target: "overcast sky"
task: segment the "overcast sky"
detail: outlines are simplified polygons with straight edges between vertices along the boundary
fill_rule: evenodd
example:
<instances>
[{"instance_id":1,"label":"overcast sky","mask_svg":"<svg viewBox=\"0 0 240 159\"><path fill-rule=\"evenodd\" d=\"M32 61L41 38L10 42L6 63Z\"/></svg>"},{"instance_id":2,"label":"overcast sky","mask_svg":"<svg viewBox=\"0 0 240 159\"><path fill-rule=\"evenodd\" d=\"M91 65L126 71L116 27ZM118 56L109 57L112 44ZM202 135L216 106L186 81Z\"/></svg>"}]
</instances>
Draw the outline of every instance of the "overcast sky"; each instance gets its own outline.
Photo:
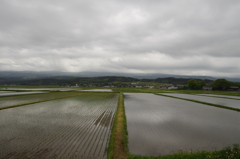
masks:
<instances>
[{"instance_id":1,"label":"overcast sky","mask_svg":"<svg viewBox=\"0 0 240 159\"><path fill-rule=\"evenodd\" d=\"M93 71L140 73L162 73L184 75L200 75L219 76L240 77L240 0L99 0L6 0L0 0L0 71L12 70L17 71L63 71L70 72Z\"/></svg>"}]
</instances>

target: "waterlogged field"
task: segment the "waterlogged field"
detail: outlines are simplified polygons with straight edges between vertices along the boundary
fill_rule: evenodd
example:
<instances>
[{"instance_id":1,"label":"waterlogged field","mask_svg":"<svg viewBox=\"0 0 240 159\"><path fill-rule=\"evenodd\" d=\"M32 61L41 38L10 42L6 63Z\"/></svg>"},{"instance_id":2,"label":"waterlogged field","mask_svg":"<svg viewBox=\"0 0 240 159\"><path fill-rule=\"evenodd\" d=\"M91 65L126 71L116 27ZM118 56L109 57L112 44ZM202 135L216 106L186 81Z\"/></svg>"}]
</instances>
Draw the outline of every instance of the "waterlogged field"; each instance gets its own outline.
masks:
<instances>
[{"instance_id":1,"label":"waterlogged field","mask_svg":"<svg viewBox=\"0 0 240 159\"><path fill-rule=\"evenodd\" d=\"M23 95L11 96L0 96L0 108L9 106L21 104L34 102L39 101L50 99L52 99L67 96L78 94L81 94L78 92L51 92L47 93L43 93ZM32 93L30 92L25 92L28 93ZM20 91L19 93L21 93ZM25 93L24 91L23 93Z\"/></svg>"},{"instance_id":2,"label":"waterlogged field","mask_svg":"<svg viewBox=\"0 0 240 159\"><path fill-rule=\"evenodd\" d=\"M202 96L186 94L169 93L161 93L161 94L170 96L182 98L196 100L204 102L216 104L225 106L229 107L236 108L240 109L240 100L221 98L212 97Z\"/></svg>"},{"instance_id":3,"label":"waterlogged field","mask_svg":"<svg viewBox=\"0 0 240 159\"><path fill-rule=\"evenodd\" d=\"M89 89L87 90L79 90L82 91L86 91L99 92L112 92L112 89Z\"/></svg>"},{"instance_id":4,"label":"waterlogged field","mask_svg":"<svg viewBox=\"0 0 240 159\"><path fill-rule=\"evenodd\" d=\"M3 96L8 96L19 95L23 95L32 94L45 93L43 92L20 92L6 91L0 91L0 97Z\"/></svg>"},{"instance_id":5,"label":"waterlogged field","mask_svg":"<svg viewBox=\"0 0 240 159\"><path fill-rule=\"evenodd\" d=\"M0 158L106 158L108 152L106 152L110 134L113 119L117 105L118 99L118 94L114 93L82 93L82 95L55 100L8 109L0 110L0 125L1 129L0 134Z\"/></svg>"},{"instance_id":6,"label":"waterlogged field","mask_svg":"<svg viewBox=\"0 0 240 159\"><path fill-rule=\"evenodd\" d=\"M148 156L166 155L167 154L177 153L182 150L195 152L202 149L209 150L219 150L234 144L240 144L240 117L239 112L210 106L178 99L145 93L124 93L124 100L127 122L129 151L133 154Z\"/></svg>"},{"instance_id":7,"label":"waterlogged field","mask_svg":"<svg viewBox=\"0 0 240 159\"><path fill-rule=\"evenodd\" d=\"M234 96L226 95L222 95L208 94L196 94L199 95L208 96L219 97L230 98L235 99L239 99L240 101L240 96Z\"/></svg>"},{"instance_id":8,"label":"waterlogged field","mask_svg":"<svg viewBox=\"0 0 240 159\"><path fill-rule=\"evenodd\" d=\"M0 88L0 90L7 90L22 91L69 91L74 90L78 90L81 89L77 87L67 88L20 88L22 87L17 88L13 88L9 87L11 88Z\"/></svg>"}]
</instances>

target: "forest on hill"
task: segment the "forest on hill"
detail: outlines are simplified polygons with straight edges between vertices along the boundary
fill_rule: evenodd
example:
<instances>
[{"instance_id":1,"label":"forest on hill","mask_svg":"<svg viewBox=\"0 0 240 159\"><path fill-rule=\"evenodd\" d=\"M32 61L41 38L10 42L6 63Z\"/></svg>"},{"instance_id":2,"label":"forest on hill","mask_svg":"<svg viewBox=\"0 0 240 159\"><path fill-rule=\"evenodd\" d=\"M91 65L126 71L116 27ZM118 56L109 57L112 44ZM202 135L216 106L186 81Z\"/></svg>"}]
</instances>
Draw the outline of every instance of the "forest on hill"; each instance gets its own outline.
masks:
<instances>
[{"instance_id":1,"label":"forest on hill","mask_svg":"<svg viewBox=\"0 0 240 159\"><path fill-rule=\"evenodd\" d=\"M110 76L96 77L76 77L64 76L60 76L58 77L48 77L50 78L44 77L46 78L28 79L14 78L8 77L0 78L0 85L16 85L37 86L46 85L63 86L73 86L77 84L77 85L82 86L87 86L91 85L98 86L109 85L113 83L121 83L126 85L127 84L141 82L146 83L166 83L176 85L187 85L187 84L190 79L182 78L168 77L164 78L148 79L140 79L129 77ZM207 83L211 83L212 81L213 80L204 79L206 80L199 79L195 79L199 81L204 81Z\"/></svg>"}]
</instances>

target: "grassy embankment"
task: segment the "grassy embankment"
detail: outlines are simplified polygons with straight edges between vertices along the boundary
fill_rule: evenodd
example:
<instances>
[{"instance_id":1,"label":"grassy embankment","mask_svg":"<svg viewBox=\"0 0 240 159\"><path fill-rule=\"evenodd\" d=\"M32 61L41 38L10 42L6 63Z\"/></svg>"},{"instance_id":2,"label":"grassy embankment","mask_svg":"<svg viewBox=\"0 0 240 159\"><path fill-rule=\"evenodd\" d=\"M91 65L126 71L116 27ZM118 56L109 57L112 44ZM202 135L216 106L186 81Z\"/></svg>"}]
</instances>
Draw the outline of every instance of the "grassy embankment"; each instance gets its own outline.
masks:
<instances>
[{"instance_id":1,"label":"grassy embankment","mask_svg":"<svg viewBox=\"0 0 240 159\"><path fill-rule=\"evenodd\" d=\"M127 126L124 106L124 102L123 93L120 93L118 102L118 106L115 117L111 135L108 149L108 159L126 159L128 158L127 135Z\"/></svg>"},{"instance_id":2,"label":"grassy embankment","mask_svg":"<svg viewBox=\"0 0 240 159\"><path fill-rule=\"evenodd\" d=\"M232 147L228 147L222 150L218 151L208 151L204 150L197 152L189 152L182 150L178 152L180 153L170 155L160 156L147 156L133 155L129 155L129 159L239 159L240 157L240 149L239 145L233 145Z\"/></svg>"},{"instance_id":3,"label":"grassy embankment","mask_svg":"<svg viewBox=\"0 0 240 159\"><path fill-rule=\"evenodd\" d=\"M110 140L108 152L108 159L127 159L125 158L134 159L223 159L227 158L232 159L236 159L240 158L240 149L239 145L233 145L232 147L228 147L222 150L218 151L209 151L203 150L196 152L188 152L184 150L179 151L179 153L175 154L168 155L162 156L143 156L131 154L129 152L128 145L127 126L125 113L124 104L124 100L123 95L121 92L119 98L118 106L111 135ZM135 92L137 91L132 91Z\"/></svg>"}]
</instances>

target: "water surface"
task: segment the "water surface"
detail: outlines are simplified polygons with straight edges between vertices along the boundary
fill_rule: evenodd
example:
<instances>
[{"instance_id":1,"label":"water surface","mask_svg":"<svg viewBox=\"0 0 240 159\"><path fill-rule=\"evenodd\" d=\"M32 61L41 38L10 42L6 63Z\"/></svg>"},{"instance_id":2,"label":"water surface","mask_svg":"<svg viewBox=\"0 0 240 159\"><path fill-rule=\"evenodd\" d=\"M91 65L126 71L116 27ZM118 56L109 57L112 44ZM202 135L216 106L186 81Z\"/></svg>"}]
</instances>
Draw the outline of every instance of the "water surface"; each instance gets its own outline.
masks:
<instances>
[{"instance_id":1,"label":"water surface","mask_svg":"<svg viewBox=\"0 0 240 159\"><path fill-rule=\"evenodd\" d=\"M225 106L230 107L236 108L240 109L240 100L229 99L223 98L211 97L194 95L186 94L169 93L160 93L158 94L162 94L176 97L189 99L196 100L204 102L216 104Z\"/></svg>"},{"instance_id":2,"label":"water surface","mask_svg":"<svg viewBox=\"0 0 240 159\"><path fill-rule=\"evenodd\" d=\"M1 88L1 90L9 90L24 91L69 91L78 89L80 88L77 87L73 88Z\"/></svg>"},{"instance_id":3,"label":"water surface","mask_svg":"<svg viewBox=\"0 0 240 159\"><path fill-rule=\"evenodd\" d=\"M196 94L198 95L209 96L218 97L222 97L236 99L240 99L240 97L238 96L222 95L210 94Z\"/></svg>"},{"instance_id":4,"label":"water surface","mask_svg":"<svg viewBox=\"0 0 240 159\"><path fill-rule=\"evenodd\" d=\"M112 89L90 89L88 90L80 90L83 91L87 91L100 92L112 92Z\"/></svg>"},{"instance_id":5,"label":"water surface","mask_svg":"<svg viewBox=\"0 0 240 159\"><path fill-rule=\"evenodd\" d=\"M130 153L149 156L154 155L163 155L175 153L183 149L187 151L197 151L200 149L205 149L209 150L222 149L235 143L240 144L240 116L239 112L209 106L197 103L146 93L124 93L124 100L127 122L129 146Z\"/></svg>"},{"instance_id":6,"label":"water surface","mask_svg":"<svg viewBox=\"0 0 240 159\"><path fill-rule=\"evenodd\" d=\"M29 94L23 94L4 96L0 96L0 107L4 107L9 106L21 104L33 102L44 100L56 98L67 96L71 95L80 94L79 92L58 92L40 93L22 92L15 92L18 93L31 93Z\"/></svg>"},{"instance_id":7,"label":"water surface","mask_svg":"<svg viewBox=\"0 0 240 159\"><path fill-rule=\"evenodd\" d=\"M118 94L110 93L101 93L97 94L85 93L79 96L72 97L29 105L10 109L0 110L0 125L1 129L0 134L0 158L95 158L107 158L107 147L109 140L113 118L117 106Z\"/></svg>"},{"instance_id":8,"label":"water surface","mask_svg":"<svg viewBox=\"0 0 240 159\"><path fill-rule=\"evenodd\" d=\"M46 92L20 92L6 91L0 91L0 96L9 96L22 95L33 94L44 93Z\"/></svg>"}]
</instances>

